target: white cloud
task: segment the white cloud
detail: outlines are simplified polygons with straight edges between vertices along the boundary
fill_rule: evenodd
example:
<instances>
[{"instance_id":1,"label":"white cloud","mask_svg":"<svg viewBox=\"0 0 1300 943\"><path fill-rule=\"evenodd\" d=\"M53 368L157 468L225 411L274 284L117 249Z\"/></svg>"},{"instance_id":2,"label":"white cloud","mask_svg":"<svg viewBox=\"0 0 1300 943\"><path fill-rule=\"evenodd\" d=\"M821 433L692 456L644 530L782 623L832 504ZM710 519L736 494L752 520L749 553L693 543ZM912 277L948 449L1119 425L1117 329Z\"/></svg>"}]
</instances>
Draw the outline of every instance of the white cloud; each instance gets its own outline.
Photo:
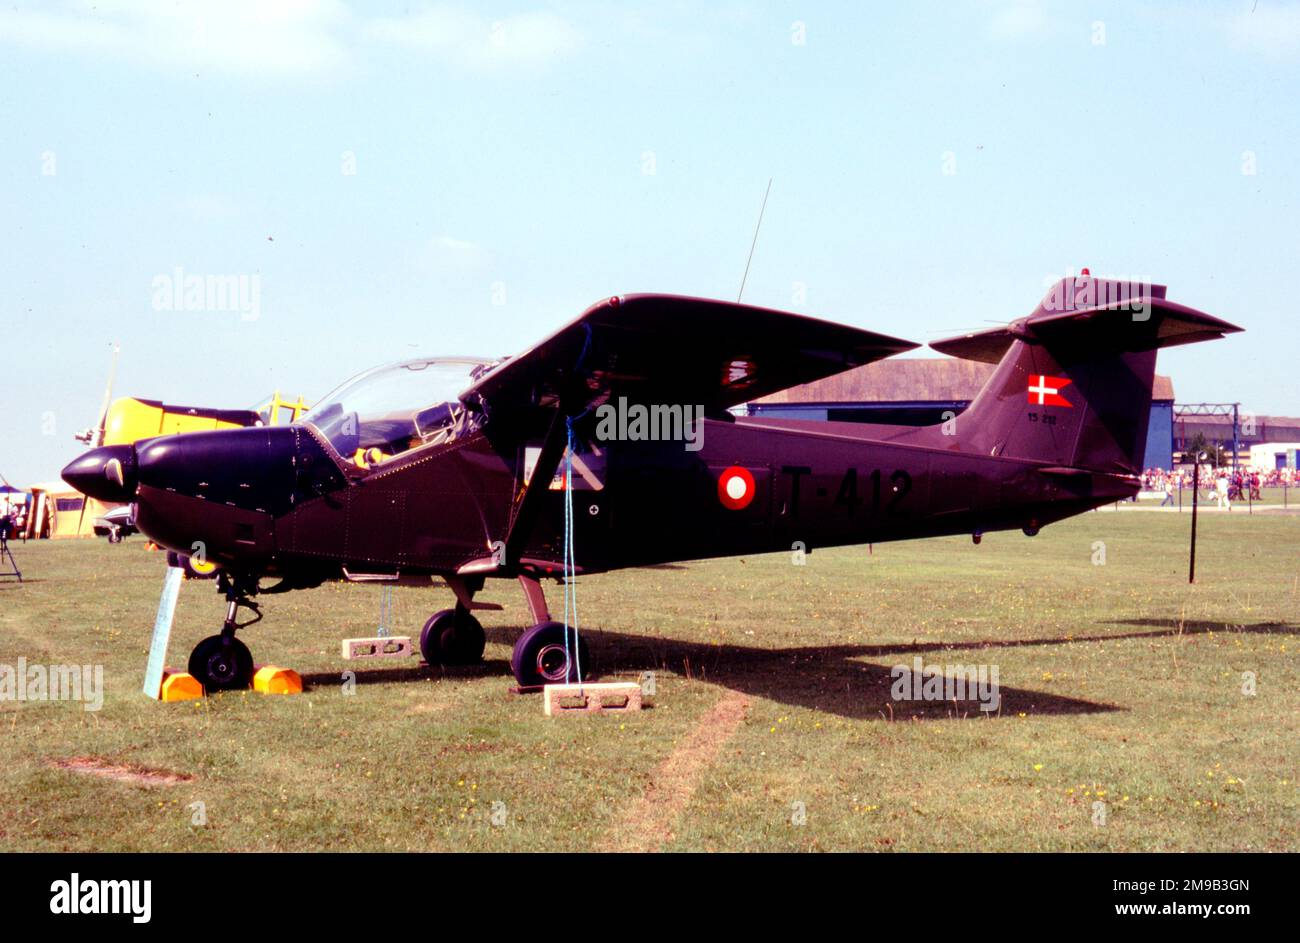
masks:
<instances>
[{"instance_id":1,"label":"white cloud","mask_svg":"<svg viewBox=\"0 0 1300 943\"><path fill-rule=\"evenodd\" d=\"M336 34L351 18L341 0L196 0L180 3L163 0L75 0L60 7L0 9L0 43L52 51L74 51L112 55L125 60L157 66L235 74L306 74L333 70L347 63L348 52Z\"/></svg>"},{"instance_id":2,"label":"white cloud","mask_svg":"<svg viewBox=\"0 0 1300 943\"><path fill-rule=\"evenodd\" d=\"M1262 53L1272 58L1286 58L1300 53L1300 5L1277 6L1261 2L1252 10L1247 9L1230 17L1227 21L1227 30L1230 42L1234 48Z\"/></svg>"},{"instance_id":3,"label":"white cloud","mask_svg":"<svg viewBox=\"0 0 1300 943\"><path fill-rule=\"evenodd\" d=\"M549 12L529 12L491 19L448 4L440 4L408 16L376 19L369 24L368 33L374 39L432 53L462 67L488 69L509 66L536 66L571 53L581 45L582 38L576 29L560 16Z\"/></svg>"}]
</instances>

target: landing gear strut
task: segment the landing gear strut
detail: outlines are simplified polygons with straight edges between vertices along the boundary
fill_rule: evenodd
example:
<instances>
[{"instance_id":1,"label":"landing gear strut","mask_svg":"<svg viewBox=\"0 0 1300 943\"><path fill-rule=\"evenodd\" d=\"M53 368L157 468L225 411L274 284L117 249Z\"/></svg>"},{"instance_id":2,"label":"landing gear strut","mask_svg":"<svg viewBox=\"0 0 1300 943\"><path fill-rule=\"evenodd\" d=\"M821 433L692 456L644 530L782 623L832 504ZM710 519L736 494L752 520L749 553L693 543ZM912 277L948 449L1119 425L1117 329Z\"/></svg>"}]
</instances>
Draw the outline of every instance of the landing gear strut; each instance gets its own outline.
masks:
<instances>
[{"instance_id":1,"label":"landing gear strut","mask_svg":"<svg viewBox=\"0 0 1300 943\"><path fill-rule=\"evenodd\" d=\"M253 658L247 646L235 638L235 632L261 620L262 615L257 604L248 597L257 592L256 582L232 577L222 570L219 577L218 587L227 599L227 614L220 633L203 639L191 652L187 667L190 674L202 684L206 693L250 688L254 672ZM242 623L237 621L240 607L251 610L255 616Z\"/></svg>"},{"instance_id":2,"label":"landing gear strut","mask_svg":"<svg viewBox=\"0 0 1300 943\"><path fill-rule=\"evenodd\" d=\"M590 675L590 661L586 641L562 623L552 621L540 582L533 577L520 575L519 580L525 594L534 623L517 641L513 649L510 663L513 674L522 688L537 687L547 684L573 682L585 679Z\"/></svg>"},{"instance_id":3,"label":"landing gear strut","mask_svg":"<svg viewBox=\"0 0 1300 943\"><path fill-rule=\"evenodd\" d=\"M534 576L521 574L518 578L525 595L533 625L524 632L513 648L510 663L512 672L522 688L532 688L551 683L575 682L591 675L591 664L586 641L564 625L551 619L541 584ZM483 576L472 576L447 579L457 598L455 608L438 611L427 620L420 634L420 651L428 665L469 665L481 661L485 646L485 632L473 613L474 609L500 609L499 604L474 602L473 596L483 587Z\"/></svg>"}]
</instances>

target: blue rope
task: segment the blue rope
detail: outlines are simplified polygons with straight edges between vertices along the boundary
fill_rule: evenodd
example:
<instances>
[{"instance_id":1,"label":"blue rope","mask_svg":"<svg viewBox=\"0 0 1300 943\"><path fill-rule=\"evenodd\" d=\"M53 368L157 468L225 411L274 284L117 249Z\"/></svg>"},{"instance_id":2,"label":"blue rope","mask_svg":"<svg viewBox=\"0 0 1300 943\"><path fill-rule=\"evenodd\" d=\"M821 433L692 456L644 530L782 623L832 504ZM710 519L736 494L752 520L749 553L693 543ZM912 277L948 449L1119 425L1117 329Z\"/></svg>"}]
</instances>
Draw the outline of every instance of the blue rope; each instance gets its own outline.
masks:
<instances>
[{"instance_id":1,"label":"blue rope","mask_svg":"<svg viewBox=\"0 0 1300 943\"><path fill-rule=\"evenodd\" d=\"M390 633L390 628L393 621L393 591L391 585L384 585L382 589L379 622L377 633L378 637L387 637Z\"/></svg>"},{"instance_id":2,"label":"blue rope","mask_svg":"<svg viewBox=\"0 0 1300 943\"><path fill-rule=\"evenodd\" d=\"M572 458L577 443L573 430L574 422L583 418L591 408L589 406L576 416L566 415L567 442L564 466L564 538L562 570L565 588L564 617L564 648L566 660L566 671L565 682L569 681L571 666L582 692L582 678L578 642L578 620L576 600L576 559L573 547L574 532ZM583 322L585 334L583 345L573 369L574 374L581 374L592 343L592 329L590 324ZM570 624L573 632L573 645L571 653L569 642Z\"/></svg>"},{"instance_id":3,"label":"blue rope","mask_svg":"<svg viewBox=\"0 0 1300 943\"><path fill-rule=\"evenodd\" d=\"M566 423L568 440L565 455L564 545L563 552L563 573L565 584L564 623L564 644L566 659L566 683L569 679L569 667L573 666L581 690L582 678L578 645L578 618L574 580L576 576L576 561L573 538L574 532L572 464L572 457L576 444L573 428L573 417L566 417ZM573 647L571 656L569 642L569 628L571 624L573 635Z\"/></svg>"}]
</instances>

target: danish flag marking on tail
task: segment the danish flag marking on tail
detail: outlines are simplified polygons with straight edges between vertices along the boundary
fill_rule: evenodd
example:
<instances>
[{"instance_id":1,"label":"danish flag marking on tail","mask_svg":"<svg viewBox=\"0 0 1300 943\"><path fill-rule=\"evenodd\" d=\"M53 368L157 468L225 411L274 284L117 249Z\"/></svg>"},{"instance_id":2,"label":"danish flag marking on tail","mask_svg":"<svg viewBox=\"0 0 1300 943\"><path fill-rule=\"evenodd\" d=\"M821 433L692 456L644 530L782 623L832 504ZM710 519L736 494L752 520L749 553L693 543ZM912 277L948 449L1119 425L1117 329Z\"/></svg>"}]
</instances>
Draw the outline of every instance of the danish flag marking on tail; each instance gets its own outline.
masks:
<instances>
[{"instance_id":1,"label":"danish flag marking on tail","mask_svg":"<svg viewBox=\"0 0 1300 943\"><path fill-rule=\"evenodd\" d=\"M1064 388L1072 382L1070 379L1043 375L1029 375L1028 402L1034 405L1048 405L1072 408L1072 403L1061 394Z\"/></svg>"}]
</instances>

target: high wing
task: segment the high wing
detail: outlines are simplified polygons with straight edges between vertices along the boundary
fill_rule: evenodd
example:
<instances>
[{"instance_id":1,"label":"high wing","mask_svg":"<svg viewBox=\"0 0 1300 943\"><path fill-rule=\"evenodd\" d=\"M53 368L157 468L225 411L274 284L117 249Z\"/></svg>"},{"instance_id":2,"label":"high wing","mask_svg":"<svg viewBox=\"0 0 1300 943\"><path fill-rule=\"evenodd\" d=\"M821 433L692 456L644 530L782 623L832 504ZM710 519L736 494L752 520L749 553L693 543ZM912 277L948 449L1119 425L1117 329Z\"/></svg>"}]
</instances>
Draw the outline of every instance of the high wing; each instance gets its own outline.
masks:
<instances>
[{"instance_id":1,"label":"high wing","mask_svg":"<svg viewBox=\"0 0 1300 943\"><path fill-rule=\"evenodd\" d=\"M545 340L487 372L459 397L464 403L488 414L511 410L511 404L558 405L570 416L620 396L645 404L703 405L707 415L798 384L803 384L920 346L910 342L838 324L774 310L713 300L658 294L630 294L601 301Z\"/></svg>"}]
</instances>

